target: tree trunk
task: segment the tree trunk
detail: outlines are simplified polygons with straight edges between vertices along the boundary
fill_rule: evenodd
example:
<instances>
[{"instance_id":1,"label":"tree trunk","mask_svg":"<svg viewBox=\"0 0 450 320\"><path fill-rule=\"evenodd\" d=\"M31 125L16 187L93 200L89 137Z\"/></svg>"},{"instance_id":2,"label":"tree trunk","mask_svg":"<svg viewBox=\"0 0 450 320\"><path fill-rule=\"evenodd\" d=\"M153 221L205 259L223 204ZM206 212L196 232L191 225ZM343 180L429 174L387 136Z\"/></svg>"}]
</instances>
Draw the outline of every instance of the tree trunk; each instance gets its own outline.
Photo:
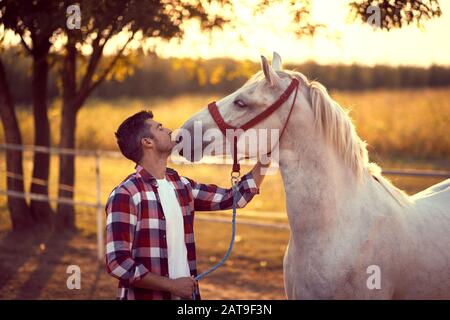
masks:
<instances>
[{"instance_id":1,"label":"tree trunk","mask_svg":"<svg viewBox=\"0 0 450 320\"><path fill-rule=\"evenodd\" d=\"M63 93L63 97L62 114L60 132L60 147L74 149L75 147L75 141L76 123L77 107L75 103L76 93L76 53L75 42L73 38L69 36L66 48L66 55L64 58L64 62L62 75ZM60 155L59 178L59 188L58 193L60 198L74 199L75 158L71 155ZM73 204L67 204L59 203L57 208L58 220L60 227L67 229L75 229L75 210Z\"/></svg>"},{"instance_id":2,"label":"tree trunk","mask_svg":"<svg viewBox=\"0 0 450 320\"><path fill-rule=\"evenodd\" d=\"M3 64L3 63L0 59L0 114L4 129L5 143L22 145L21 135L16 116L14 111L14 107ZM23 155L21 150L6 150L7 186L7 190L20 193L24 193L23 166ZM30 211L25 199L8 195L7 200L12 223L13 230L16 231L30 227L32 224Z\"/></svg>"},{"instance_id":3,"label":"tree trunk","mask_svg":"<svg viewBox=\"0 0 450 320\"><path fill-rule=\"evenodd\" d=\"M47 112L47 84L49 67L47 59L48 55L48 50L33 56L32 96L33 100L34 126L34 137L36 146L50 147L50 130ZM48 185L50 162L50 153L35 152L33 160L33 179L30 190L34 193L48 197ZM32 200L30 204L32 217L38 223L42 223L46 224L51 221L52 211L49 201L36 200Z\"/></svg>"},{"instance_id":4,"label":"tree trunk","mask_svg":"<svg viewBox=\"0 0 450 320\"><path fill-rule=\"evenodd\" d=\"M60 198L64 198L73 200L74 196L74 192L75 158L73 155L60 155L59 180L59 190L58 194ZM61 124L60 132L61 134L60 147L74 149L75 144L76 113L73 109L70 104L63 104ZM57 209L58 219L62 227L69 229L75 229L75 213L74 206L70 204L59 203Z\"/></svg>"}]
</instances>

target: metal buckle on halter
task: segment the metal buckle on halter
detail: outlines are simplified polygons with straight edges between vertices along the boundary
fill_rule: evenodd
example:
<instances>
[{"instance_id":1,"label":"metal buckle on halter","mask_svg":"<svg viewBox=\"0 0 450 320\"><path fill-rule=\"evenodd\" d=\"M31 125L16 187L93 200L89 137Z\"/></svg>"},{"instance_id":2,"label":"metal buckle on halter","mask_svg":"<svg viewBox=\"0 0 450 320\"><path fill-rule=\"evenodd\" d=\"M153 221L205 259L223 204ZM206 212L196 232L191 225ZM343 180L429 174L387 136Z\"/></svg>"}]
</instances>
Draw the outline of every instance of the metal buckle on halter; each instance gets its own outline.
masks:
<instances>
[{"instance_id":1,"label":"metal buckle on halter","mask_svg":"<svg viewBox=\"0 0 450 320\"><path fill-rule=\"evenodd\" d=\"M240 172L238 171L232 171L230 175L230 178L232 186L236 185L239 181L240 177Z\"/></svg>"}]
</instances>

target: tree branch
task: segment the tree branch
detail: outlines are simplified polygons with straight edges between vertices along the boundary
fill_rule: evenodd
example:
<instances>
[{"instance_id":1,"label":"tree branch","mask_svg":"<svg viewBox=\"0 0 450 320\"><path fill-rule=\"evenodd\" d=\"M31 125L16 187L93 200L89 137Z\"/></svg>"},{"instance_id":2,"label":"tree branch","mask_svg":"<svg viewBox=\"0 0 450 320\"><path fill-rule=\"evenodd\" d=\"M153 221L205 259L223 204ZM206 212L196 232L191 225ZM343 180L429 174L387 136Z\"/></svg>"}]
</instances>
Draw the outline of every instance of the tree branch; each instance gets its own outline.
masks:
<instances>
[{"instance_id":1,"label":"tree branch","mask_svg":"<svg viewBox=\"0 0 450 320\"><path fill-rule=\"evenodd\" d=\"M84 91L88 90L91 84L93 76L100 60L101 60L103 53L104 48L109 39L112 37L116 23L114 22L110 29L108 33L105 37L102 37L100 31L97 35L92 44L93 50L88 63L84 77L82 79L81 84L79 88L79 94L83 95ZM102 44L100 44L100 40L104 40Z\"/></svg>"},{"instance_id":2,"label":"tree branch","mask_svg":"<svg viewBox=\"0 0 450 320\"><path fill-rule=\"evenodd\" d=\"M101 57L103 52L103 47L105 46L99 45L101 37L99 33L96 38L94 40L92 44L92 46L93 50L91 55L83 77L81 81L79 92L81 92L87 88L88 87L96 68Z\"/></svg>"},{"instance_id":3,"label":"tree branch","mask_svg":"<svg viewBox=\"0 0 450 320\"><path fill-rule=\"evenodd\" d=\"M22 33L19 33L19 34L21 41L21 42L23 46L30 55L34 54L33 53L32 49L31 49L25 41L25 39L23 37Z\"/></svg>"},{"instance_id":4,"label":"tree branch","mask_svg":"<svg viewBox=\"0 0 450 320\"><path fill-rule=\"evenodd\" d=\"M121 57L124 51L128 45L133 39L135 35L136 32L134 31L131 36L130 36L126 42L118 52L111 62L101 75L96 81L92 83L91 87L89 88L89 92L90 92L102 82L108 75L112 70L117 62Z\"/></svg>"},{"instance_id":5,"label":"tree branch","mask_svg":"<svg viewBox=\"0 0 450 320\"><path fill-rule=\"evenodd\" d=\"M113 69L115 66L118 60L121 58L124 51L129 44L134 38L136 31L133 31L132 35L128 38L126 42L120 49L110 63L105 69L96 81L91 82L89 87L82 91L80 89L80 95L78 100L77 98L77 109L79 109L86 98L101 82L103 82Z\"/></svg>"}]
</instances>

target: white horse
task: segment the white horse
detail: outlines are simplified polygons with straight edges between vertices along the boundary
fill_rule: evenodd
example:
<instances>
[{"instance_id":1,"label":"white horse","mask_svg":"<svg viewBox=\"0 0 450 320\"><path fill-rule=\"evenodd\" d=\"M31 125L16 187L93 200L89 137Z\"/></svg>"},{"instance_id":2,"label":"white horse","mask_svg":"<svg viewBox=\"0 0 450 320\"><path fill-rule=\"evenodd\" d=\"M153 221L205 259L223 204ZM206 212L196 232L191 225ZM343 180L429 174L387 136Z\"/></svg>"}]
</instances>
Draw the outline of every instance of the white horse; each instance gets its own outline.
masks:
<instances>
[{"instance_id":1,"label":"white horse","mask_svg":"<svg viewBox=\"0 0 450 320\"><path fill-rule=\"evenodd\" d=\"M238 127L257 115L280 96L295 77L300 83L293 111L279 145L279 164L286 194L287 211L291 234L284 260L284 278L286 295L290 299L397 299L450 298L450 178L413 196L408 196L381 176L379 168L368 162L368 155L365 143L359 138L351 121L344 110L328 94L325 88L317 82L308 80L302 73L282 70L280 57L275 52L271 67L262 56L262 72L257 73L240 89L217 102L218 110L228 124ZM254 127L259 128L281 129L285 122L294 97L292 93L288 100L269 117ZM217 127L206 107L193 116L182 127L192 133L194 121L202 121L203 130ZM199 146L191 147L203 149L207 146L205 142Z\"/></svg>"}]
</instances>

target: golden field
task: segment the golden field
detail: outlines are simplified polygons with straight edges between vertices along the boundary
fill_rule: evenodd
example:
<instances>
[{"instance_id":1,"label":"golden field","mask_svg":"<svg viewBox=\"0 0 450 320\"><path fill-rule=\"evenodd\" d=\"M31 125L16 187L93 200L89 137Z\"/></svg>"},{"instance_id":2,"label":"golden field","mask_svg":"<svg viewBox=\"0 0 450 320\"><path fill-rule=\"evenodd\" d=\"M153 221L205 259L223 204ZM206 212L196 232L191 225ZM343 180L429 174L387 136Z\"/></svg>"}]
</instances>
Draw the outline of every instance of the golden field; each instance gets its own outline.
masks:
<instances>
[{"instance_id":1,"label":"golden field","mask_svg":"<svg viewBox=\"0 0 450 320\"><path fill-rule=\"evenodd\" d=\"M370 150L374 157L374 152L382 158L395 157L418 159L433 159L450 160L450 136L448 126L450 122L450 88L436 89L386 90L351 92L331 92L331 96L343 107L350 110L350 115L354 120L359 135L369 143ZM123 119L137 111L144 109L152 109L156 118L166 126L173 129L178 127L192 114L205 106L208 102L221 98L214 95L196 95L188 96L184 95L171 98L155 98L147 100L123 98L115 101L96 100L90 99L80 112L78 116L77 136L78 148L83 149L100 149L117 150L113 133ZM33 142L33 125L30 110L19 109L18 115L25 145ZM52 106L49 115L51 126L53 144L57 145L59 138L59 122L60 104L57 100ZM0 142L3 142L3 131L0 129Z\"/></svg>"},{"instance_id":2,"label":"golden field","mask_svg":"<svg viewBox=\"0 0 450 320\"><path fill-rule=\"evenodd\" d=\"M369 156L383 167L395 168L450 169L450 136L448 127L450 123L450 88L440 89L405 90L391 91L385 90L366 92L331 92L332 97L349 111L356 125L358 133L369 145ZM114 133L120 123L128 116L142 109L152 109L156 119L169 128L177 128L192 114L202 108L210 101L221 98L218 96L193 95L170 98L155 98L148 101L124 98L116 101L106 101L90 100L78 115L77 144L79 149L117 150ZM261 193L245 210L249 216L265 215L269 212L278 216L285 210L283 189L280 174L267 177L261 189ZM225 186L229 185L229 166L200 164L192 165L179 165L169 164L183 174L201 182L214 183ZM101 188L103 202L116 184L133 171L133 164L125 159L101 158ZM76 199L80 201L96 202L94 171L95 159L87 157L79 157L76 162ZM393 183L411 194L439 181L433 178L406 178L392 177ZM19 109L18 116L25 144L32 144L33 124L29 110ZM51 107L50 116L53 144L57 146L59 123L59 103L55 102ZM56 196L58 157L52 156L50 194ZM32 170L31 153L25 153L25 175L29 179ZM5 208L5 197L0 195L0 207ZM4 157L0 161L0 168L3 173L5 169ZM4 190L6 180L1 178L0 185ZM244 166L243 171L251 168Z\"/></svg>"}]
</instances>

